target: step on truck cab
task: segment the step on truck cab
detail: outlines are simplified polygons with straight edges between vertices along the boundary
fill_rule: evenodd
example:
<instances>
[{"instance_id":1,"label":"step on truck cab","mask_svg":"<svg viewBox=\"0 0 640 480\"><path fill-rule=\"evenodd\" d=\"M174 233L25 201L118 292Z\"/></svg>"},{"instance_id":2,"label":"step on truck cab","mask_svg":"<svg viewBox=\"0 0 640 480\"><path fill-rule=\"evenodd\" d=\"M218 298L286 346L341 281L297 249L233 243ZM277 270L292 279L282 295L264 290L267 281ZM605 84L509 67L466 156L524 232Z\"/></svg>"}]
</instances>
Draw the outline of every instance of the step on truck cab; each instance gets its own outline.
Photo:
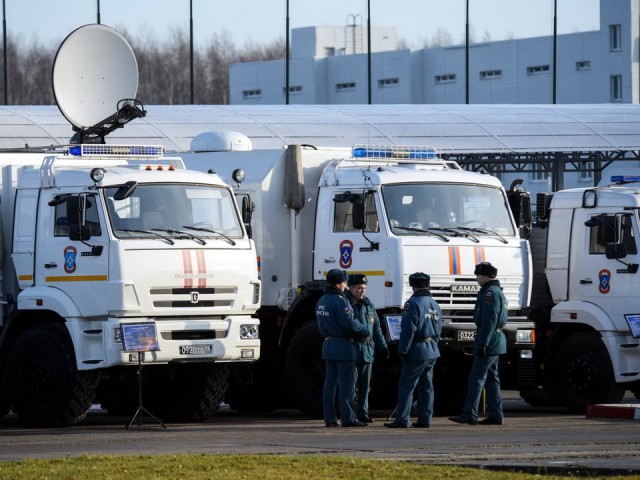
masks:
<instances>
[{"instance_id":1,"label":"step on truck cab","mask_svg":"<svg viewBox=\"0 0 640 480\"><path fill-rule=\"evenodd\" d=\"M244 227L232 188L216 175L186 170L180 158L166 158L161 146L105 145L103 136L117 120L99 126L83 127L86 104L80 108L72 102L61 108L86 143L34 150L30 153L0 152L2 236L7 254L3 259L1 286L3 310L0 322L0 416L12 410L24 424L35 426L64 426L80 422L95 402L113 414L132 415L138 406L138 365L144 366L143 388L146 407L163 420L205 420L211 416L225 397L230 366L254 362L260 357L259 321L252 317L259 307L260 291L255 248ZM65 57L65 45L76 51L76 62L101 78L126 76L116 58L103 73L101 54L124 51L128 63L130 48L120 33L101 24L76 29L65 41L57 56ZM116 116L125 122L144 113L137 102L127 100ZM58 98L83 94L68 89L71 79L58 79ZM91 44L100 54L83 53L82 45ZM130 99L136 92L114 93L119 98ZM127 332L144 331L143 336L127 338ZM69 69L74 80L78 71Z\"/></svg>"},{"instance_id":2,"label":"step on truck cab","mask_svg":"<svg viewBox=\"0 0 640 480\"><path fill-rule=\"evenodd\" d=\"M194 152L183 156L190 169L212 169L230 182L236 179L238 196L250 195L254 202L250 228L259 253L263 293L260 317L263 356L253 367L253 387L241 383L230 387L231 405L244 410L263 410L285 404L286 398L273 398L272 391L288 393L299 408L312 415L320 414L324 372L314 306L324 290L326 271L336 268L368 275L367 295L377 308L392 353L390 361L375 362L371 402L394 407L398 364L395 353L402 307L412 292L407 278L418 270L431 275L431 293L443 309L444 327L440 348L443 354L436 376L440 409L458 409L463 399L475 330L472 318L478 286L473 273L476 264L486 260L496 265L509 305L510 320L505 330L510 348L502 369L506 387L518 388L519 379L533 380L533 326L524 313L530 294L530 254L527 240L521 237L509 207L508 195L496 177L462 170L458 164L440 159L433 148L356 146L352 149L326 148L292 145L285 150L252 150L249 139L229 132L203 134L193 140ZM207 137L213 146L236 145L235 151L212 151L219 147L207 147ZM268 385L281 386L269 391Z\"/></svg>"}]
</instances>

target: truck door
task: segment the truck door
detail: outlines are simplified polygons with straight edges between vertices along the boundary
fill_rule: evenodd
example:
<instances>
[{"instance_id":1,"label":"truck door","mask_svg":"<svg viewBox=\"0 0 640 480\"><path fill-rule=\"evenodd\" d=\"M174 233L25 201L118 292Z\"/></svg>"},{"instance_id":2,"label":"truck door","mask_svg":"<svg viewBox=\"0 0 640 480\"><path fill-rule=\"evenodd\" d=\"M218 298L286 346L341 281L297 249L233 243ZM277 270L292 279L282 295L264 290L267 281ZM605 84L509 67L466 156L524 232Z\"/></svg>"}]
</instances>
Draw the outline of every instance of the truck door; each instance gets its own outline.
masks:
<instances>
[{"instance_id":1,"label":"truck door","mask_svg":"<svg viewBox=\"0 0 640 480\"><path fill-rule=\"evenodd\" d=\"M329 270L335 268L346 270L350 273L363 273L369 277L367 293L372 299L382 298L384 277L384 256L380 246L381 235L378 214L377 196L374 191L368 192L350 190L332 190L326 189L319 194L318 202L314 259L316 276L321 271L323 275ZM362 219L358 218L358 211L362 212ZM356 217L354 222L354 212Z\"/></svg>"},{"instance_id":2,"label":"truck door","mask_svg":"<svg viewBox=\"0 0 640 480\"><path fill-rule=\"evenodd\" d=\"M572 250L569 280L569 299L595 303L613 319L619 329L627 329L624 313L635 313L624 308L633 310L633 300L640 295L637 266L640 261L637 244L638 232L635 212L599 212L581 208L575 216L573 228L574 236L572 243ZM622 245L627 255L621 259L607 258L607 245L613 246L615 244Z\"/></svg>"},{"instance_id":3,"label":"truck door","mask_svg":"<svg viewBox=\"0 0 640 480\"><path fill-rule=\"evenodd\" d=\"M107 314L108 248L108 237L104 216L99 197L95 194L74 194L63 196L48 191L41 195L37 224L38 228L35 259L36 285L50 287L62 290L77 307L83 317ZM81 240L73 239L73 232L78 232L80 224L84 224L84 232L90 232L90 238Z\"/></svg>"}]
</instances>

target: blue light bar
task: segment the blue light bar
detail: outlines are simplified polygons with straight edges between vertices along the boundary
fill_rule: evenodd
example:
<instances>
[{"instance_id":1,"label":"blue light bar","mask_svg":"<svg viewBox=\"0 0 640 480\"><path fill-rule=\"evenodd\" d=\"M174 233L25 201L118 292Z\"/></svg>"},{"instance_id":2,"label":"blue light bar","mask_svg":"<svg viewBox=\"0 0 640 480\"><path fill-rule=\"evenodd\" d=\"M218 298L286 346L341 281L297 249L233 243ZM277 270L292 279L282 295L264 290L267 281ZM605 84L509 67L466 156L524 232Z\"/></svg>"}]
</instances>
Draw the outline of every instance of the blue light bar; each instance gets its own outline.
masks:
<instances>
[{"instance_id":1,"label":"blue light bar","mask_svg":"<svg viewBox=\"0 0 640 480\"><path fill-rule=\"evenodd\" d=\"M101 157L142 157L147 158L151 157L156 158L162 157L164 153L162 146L125 145L88 144L82 144L69 147L68 151L70 155L88 157L92 156Z\"/></svg>"},{"instance_id":2,"label":"blue light bar","mask_svg":"<svg viewBox=\"0 0 640 480\"><path fill-rule=\"evenodd\" d=\"M352 150L352 155L354 158L401 159L433 159L437 158L437 151L435 147L396 146L361 145L355 145Z\"/></svg>"},{"instance_id":3,"label":"blue light bar","mask_svg":"<svg viewBox=\"0 0 640 480\"><path fill-rule=\"evenodd\" d=\"M616 176L611 176L611 182L614 183L625 183L640 182L640 176L628 175L614 175Z\"/></svg>"}]
</instances>

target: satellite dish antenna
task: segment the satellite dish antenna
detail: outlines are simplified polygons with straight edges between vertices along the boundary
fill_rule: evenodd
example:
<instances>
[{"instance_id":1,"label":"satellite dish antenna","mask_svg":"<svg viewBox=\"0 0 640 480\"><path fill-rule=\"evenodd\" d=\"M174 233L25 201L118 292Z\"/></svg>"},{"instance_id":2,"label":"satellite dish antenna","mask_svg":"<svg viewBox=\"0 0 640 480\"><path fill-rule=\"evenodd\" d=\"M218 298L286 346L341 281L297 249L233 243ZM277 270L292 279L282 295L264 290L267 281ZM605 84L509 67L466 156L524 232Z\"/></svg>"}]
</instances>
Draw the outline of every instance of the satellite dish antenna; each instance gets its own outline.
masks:
<instances>
[{"instance_id":1,"label":"satellite dish antenna","mask_svg":"<svg viewBox=\"0 0 640 480\"><path fill-rule=\"evenodd\" d=\"M138 86L138 68L133 50L122 34L110 27L100 24L93 24L80 27L67 36L60 46L55 56L52 73L52 81L55 100L60 111L78 133L72 138L72 143L104 143L104 136L133 119L144 116L146 112L139 101L135 100Z\"/></svg>"}]
</instances>

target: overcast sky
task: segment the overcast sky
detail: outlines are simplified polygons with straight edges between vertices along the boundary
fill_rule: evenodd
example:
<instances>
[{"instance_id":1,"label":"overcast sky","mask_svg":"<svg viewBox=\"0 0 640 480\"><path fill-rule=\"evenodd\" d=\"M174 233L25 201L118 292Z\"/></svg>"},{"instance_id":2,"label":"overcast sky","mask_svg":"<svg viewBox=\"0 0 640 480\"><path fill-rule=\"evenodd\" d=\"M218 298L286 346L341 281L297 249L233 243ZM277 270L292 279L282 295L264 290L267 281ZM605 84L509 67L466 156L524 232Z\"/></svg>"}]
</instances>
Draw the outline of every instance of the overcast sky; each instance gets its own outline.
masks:
<instances>
[{"instance_id":1,"label":"overcast sky","mask_svg":"<svg viewBox=\"0 0 640 480\"><path fill-rule=\"evenodd\" d=\"M97 22L97 6L100 5L101 23L120 29L126 29L130 36L163 40L167 38L167 31L178 28L188 34L190 0L5 0L8 35L14 38L18 35L23 41L58 45L71 31L83 25ZM202 44L208 42L214 34L226 32L240 47L248 42L261 43L285 38L285 26L286 0L192 0L195 42ZM410 48L419 48L439 29L448 31L456 44L464 41L466 0L370 0L372 26L396 26L400 37ZM492 40L549 35L553 34L553 16L554 0L468 0L471 27L477 39L481 40L487 32ZM354 19L366 25L368 0L289 0L290 28L309 26L341 26ZM558 0L558 33L572 32L599 29L599 0Z\"/></svg>"}]
</instances>

